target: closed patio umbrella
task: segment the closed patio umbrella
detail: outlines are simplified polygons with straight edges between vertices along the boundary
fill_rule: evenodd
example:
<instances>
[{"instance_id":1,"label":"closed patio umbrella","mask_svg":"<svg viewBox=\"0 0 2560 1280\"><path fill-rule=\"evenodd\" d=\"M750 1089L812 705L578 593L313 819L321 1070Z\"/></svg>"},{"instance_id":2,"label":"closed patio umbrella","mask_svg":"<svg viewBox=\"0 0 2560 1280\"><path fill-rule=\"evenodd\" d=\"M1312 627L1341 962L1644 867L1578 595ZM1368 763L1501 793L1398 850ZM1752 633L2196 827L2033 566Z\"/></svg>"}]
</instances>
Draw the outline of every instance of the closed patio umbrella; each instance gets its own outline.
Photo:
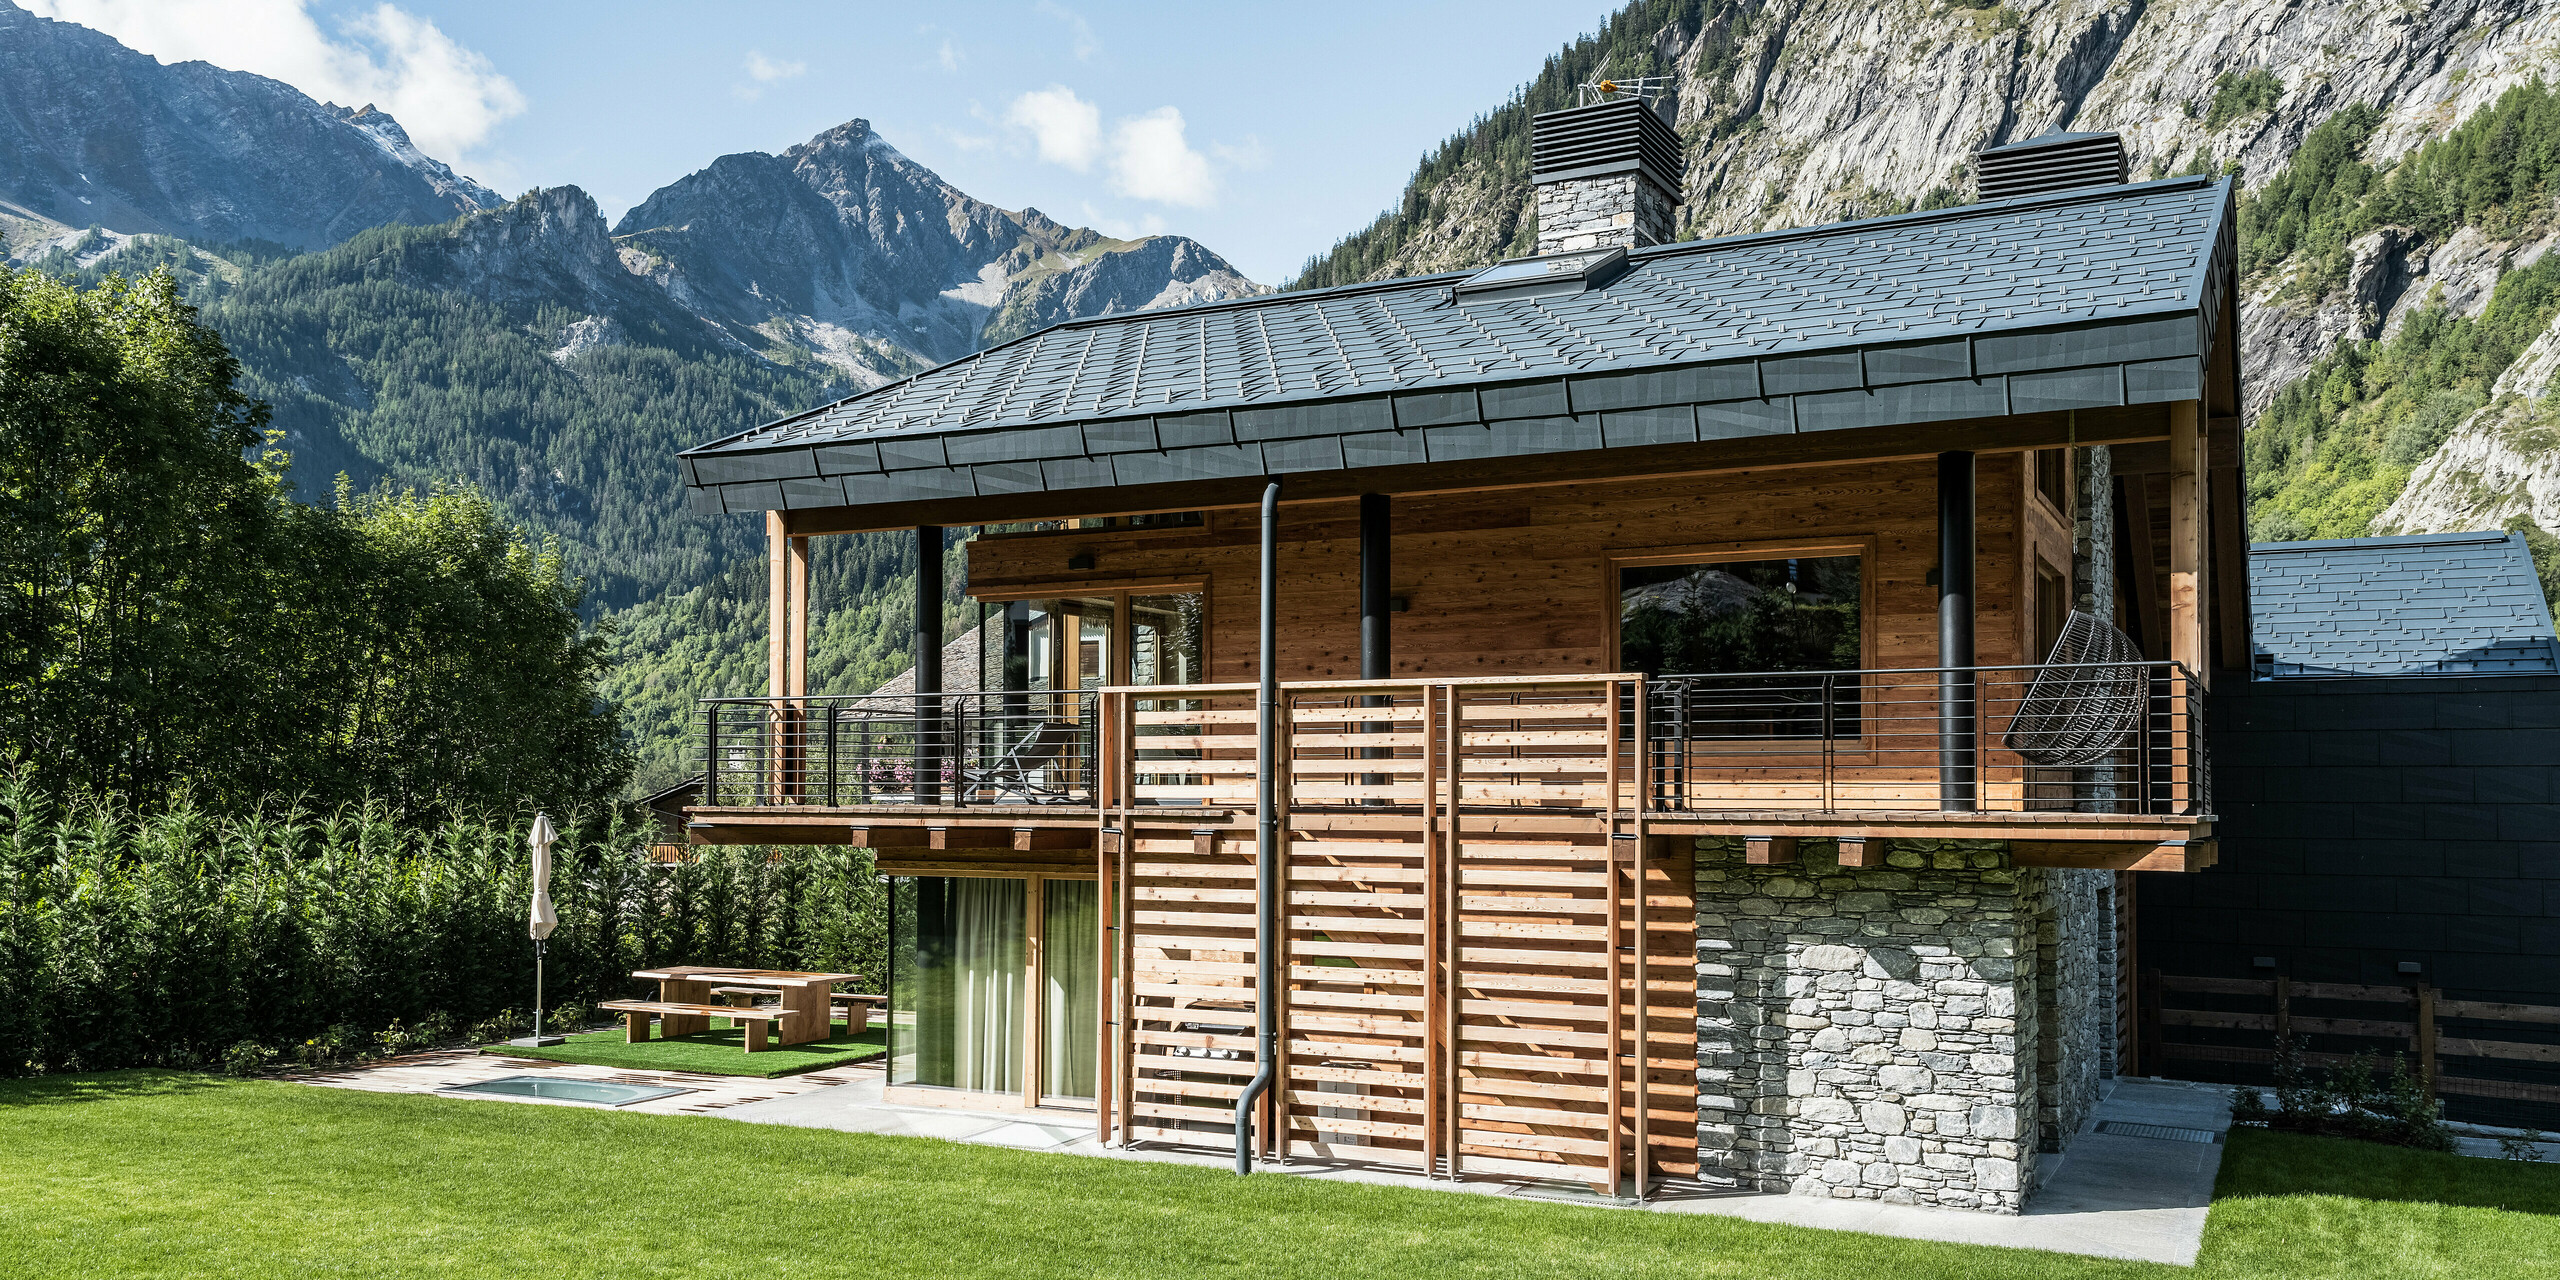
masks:
<instances>
[{"instance_id":1,"label":"closed patio umbrella","mask_svg":"<svg viewBox=\"0 0 2560 1280\"><path fill-rule=\"evenodd\" d=\"M534 940L536 959L536 989L533 1035L509 1042L521 1046L539 1046L563 1043L566 1037L544 1035L542 1029L543 992L542 987L544 941L556 930L557 920L549 892L552 867L552 847L559 835L547 814L538 812L529 835L532 852L532 899L528 935Z\"/></svg>"}]
</instances>

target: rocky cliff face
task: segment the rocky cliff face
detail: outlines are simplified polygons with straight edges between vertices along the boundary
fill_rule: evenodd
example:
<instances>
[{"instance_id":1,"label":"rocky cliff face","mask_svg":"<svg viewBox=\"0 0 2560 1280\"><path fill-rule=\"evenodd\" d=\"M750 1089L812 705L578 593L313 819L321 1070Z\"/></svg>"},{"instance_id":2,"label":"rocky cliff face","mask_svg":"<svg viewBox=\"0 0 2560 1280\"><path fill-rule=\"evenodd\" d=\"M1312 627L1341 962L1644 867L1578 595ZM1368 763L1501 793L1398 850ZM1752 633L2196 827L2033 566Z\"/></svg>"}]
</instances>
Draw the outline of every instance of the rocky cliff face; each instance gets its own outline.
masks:
<instances>
[{"instance_id":1,"label":"rocky cliff face","mask_svg":"<svg viewBox=\"0 0 2560 1280\"><path fill-rule=\"evenodd\" d=\"M1067 318L1264 292L1199 243L1170 235L1123 242L1058 223L1035 210L1008 212L964 194L895 149L857 119L777 155L733 154L656 192L622 218L614 231L629 269L658 282L673 298L751 343L791 347L836 368L859 385L871 385Z\"/></svg>"},{"instance_id":2,"label":"rocky cliff face","mask_svg":"<svg viewBox=\"0 0 2560 1280\"><path fill-rule=\"evenodd\" d=\"M2251 0L2037 0L1871 3L1855 0L1718 0L1675 14L1641 50L1627 50L1669 74L1672 88L1659 106L1684 139L1689 169L1678 222L1684 239L1813 224L1970 199L1969 157L1978 148L2065 128L2122 132L2136 178L2238 165L2245 185L2275 176L2311 128L2353 102L2378 106L2387 117L2368 154L2387 162L2544 69L2560 46L2560 0L2305 0L2280 6ZM1488 148L1424 194L1406 250L1370 274L1381 277L1478 266L1516 242L1510 231L1527 216L1528 186Z\"/></svg>"},{"instance_id":3,"label":"rocky cliff face","mask_svg":"<svg viewBox=\"0 0 2560 1280\"><path fill-rule=\"evenodd\" d=\"M418 151L395 120L377 110L318 103L279 81L193 62L166 66L86 27L40 18L0 0L0 218L21 261L90 226L216 242L259 238L302 249L328 246L369 227L391 223L429 225L499 203L496 194Z\"/></svg>"}]
</instances>

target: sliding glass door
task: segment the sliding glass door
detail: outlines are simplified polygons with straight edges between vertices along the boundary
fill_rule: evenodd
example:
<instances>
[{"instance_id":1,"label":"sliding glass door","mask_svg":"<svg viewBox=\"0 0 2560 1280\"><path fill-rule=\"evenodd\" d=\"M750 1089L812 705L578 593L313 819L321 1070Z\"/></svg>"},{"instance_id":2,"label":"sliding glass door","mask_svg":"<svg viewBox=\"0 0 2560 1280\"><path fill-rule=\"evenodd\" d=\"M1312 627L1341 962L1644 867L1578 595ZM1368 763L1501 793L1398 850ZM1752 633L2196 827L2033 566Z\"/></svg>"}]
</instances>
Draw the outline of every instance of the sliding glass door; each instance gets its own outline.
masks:
<instances>
[{"instance_id":1,"label":"sliding glass door","mask_svg":"<svg viewBox=\"0 0 2560 1280\"><path fill-rule=\"evenodd\" d=\"M1097 883L1090 879L973 877L899 877L892 880L889 1083L1018 1097L1024 1104L1091 1101L1096 1089L1096 1027L1100 992Z\"/></svg>"}]
</instances>

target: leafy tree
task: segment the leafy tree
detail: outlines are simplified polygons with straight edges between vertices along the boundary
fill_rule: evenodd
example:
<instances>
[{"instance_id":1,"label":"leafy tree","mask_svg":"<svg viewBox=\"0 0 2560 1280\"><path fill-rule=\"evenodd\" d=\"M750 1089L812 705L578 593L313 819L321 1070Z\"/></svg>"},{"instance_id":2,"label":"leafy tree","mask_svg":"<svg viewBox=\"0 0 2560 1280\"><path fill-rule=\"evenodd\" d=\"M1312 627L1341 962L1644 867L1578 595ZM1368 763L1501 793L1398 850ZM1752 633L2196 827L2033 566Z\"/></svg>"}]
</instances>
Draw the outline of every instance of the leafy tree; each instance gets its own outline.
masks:
<instances>
[{"instance_id":1,"label":"leafy tree","mask_svg":"<svg viewBox=\"0 0 2560 1280\"><path fill-rule=\"evenodd\" d=\"M280 477L273 461L243 459L260 442L268 411L234 387L239 367L213 332L197 324L167 274L107 282L85 293L28 270L0 276L0 584L0 735L33 762L82 782L120 790L164 784L267 733L274 710L257 662L275 628L258 604L279 501Z\"/></svg>"},{"instance_id":2,"label":"leafy tree","mask_svg":"<svg viewBox=\"0 0 2560 1280\"><path fill-rule=\"evenodd\" d=\"M464 490L341 492L334 507L304 507L288 498L285 458L265 431L269 409L239 388L240 365L183 300L169 271L81 290L33 270L0 274L0 740L44 785L140 796L178 787L243 806L283 793L329 804L372 796L408 820L533 802L572 807L616 793L630 770L614 714L593 696L604 648L578 620L579 588L556 549L506 524L483 496Z\"/></svg>"}]
</instances>

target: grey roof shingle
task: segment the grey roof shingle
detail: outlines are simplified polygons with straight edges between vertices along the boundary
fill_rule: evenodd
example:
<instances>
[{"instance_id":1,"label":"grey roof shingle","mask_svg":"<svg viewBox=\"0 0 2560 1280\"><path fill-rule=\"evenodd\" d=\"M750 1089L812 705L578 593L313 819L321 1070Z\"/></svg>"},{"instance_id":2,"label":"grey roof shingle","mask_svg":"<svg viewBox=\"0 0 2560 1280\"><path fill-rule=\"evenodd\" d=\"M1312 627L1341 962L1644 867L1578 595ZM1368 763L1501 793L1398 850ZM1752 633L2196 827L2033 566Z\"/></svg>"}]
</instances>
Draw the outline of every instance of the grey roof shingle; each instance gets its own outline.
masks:
<instances>
[{"instance_id":1,"label":"grey roof shingle","mask_svg":"<svg viewBox=\"0 0 2560 1280\"><path fill-rule=\"evenodd\" d=\"M1636 250L1625 273L1582 294L1455 301L1450 274L1067 322L839 402L689 450L682 455L695 488L731 487L728 507L832 505L1509 454L1548 448L1596 447L2193 398L2230 251L2231 184L2191 178L2053 194L1820 227ZM1579 382L1584 375L1702 365L1676 403L1738 402L1690 426L1577 420L1614 393ZM1510 409L1492 403L1494 387L1543 380L1528 396L1573 376L1572 402ZM1439 437L1425 438L1431 410L1408 404L1411 393L1482 391L1487 403L1451 409ZM1534 441L1480 425L1534 414L1560 425ZM1628 394L1618 407L1663 406L1666 393ZM1341 445L1316 439L1384 431L1394 438Z\"/></svg>"},{"instance_id":2,"label":"grey roof shingle","mask_svg":"<svg viewBox=\"0 0 2560 1280\"><path fill-rule=\"evenodd\" d=\"M2528 551L2520 535L2482 532L2253 545L2249 558L2253 642L2262 675L2297 676L2439 674L2548 674L2560 671L2560 645Z\"/></svg>"}]
</instances>

